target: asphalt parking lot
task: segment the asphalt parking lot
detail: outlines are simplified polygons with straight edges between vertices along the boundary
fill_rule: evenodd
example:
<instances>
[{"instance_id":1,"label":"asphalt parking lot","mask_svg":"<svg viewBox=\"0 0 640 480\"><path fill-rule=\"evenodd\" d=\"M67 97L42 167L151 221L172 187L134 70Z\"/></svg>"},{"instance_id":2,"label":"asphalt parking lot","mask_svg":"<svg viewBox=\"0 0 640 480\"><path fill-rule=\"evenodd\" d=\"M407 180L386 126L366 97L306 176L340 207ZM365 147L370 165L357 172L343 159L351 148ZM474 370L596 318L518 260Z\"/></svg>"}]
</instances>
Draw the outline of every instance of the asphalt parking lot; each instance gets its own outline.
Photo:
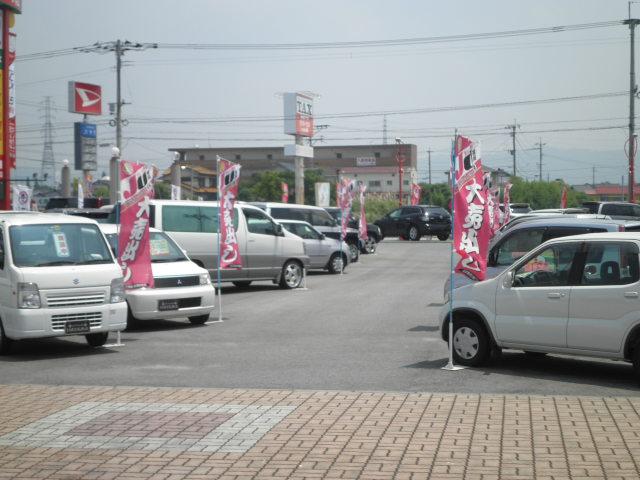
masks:
<instances>
[{"instance_id":1,"label":"asphalt parking lot","mask_svg":"<svg viewBox=\"0 0 640 480\"><path fill-rule=\"evenodd\" d=\"M506 352L487 367L451 372L441 370L447 359L446 345L439 338L437 318L442 300L442 286L449 269L449 243L426 240L415 242L384 240L376 255L363 256L342 275L310 273L306 290L286 291L263 281L243 290L231 286L223 288L223 322L197 326L184 322L156 321L123 333L124 347L89 349L81 337L20 342L10 356L0 357L0 383L27 384L124 386L170 386L244 388L456 392L465 393L512 393L568 395L638 395L631 366L624 363L554 356L533 360L518 352Z\"/></svg>"}]
</instances>

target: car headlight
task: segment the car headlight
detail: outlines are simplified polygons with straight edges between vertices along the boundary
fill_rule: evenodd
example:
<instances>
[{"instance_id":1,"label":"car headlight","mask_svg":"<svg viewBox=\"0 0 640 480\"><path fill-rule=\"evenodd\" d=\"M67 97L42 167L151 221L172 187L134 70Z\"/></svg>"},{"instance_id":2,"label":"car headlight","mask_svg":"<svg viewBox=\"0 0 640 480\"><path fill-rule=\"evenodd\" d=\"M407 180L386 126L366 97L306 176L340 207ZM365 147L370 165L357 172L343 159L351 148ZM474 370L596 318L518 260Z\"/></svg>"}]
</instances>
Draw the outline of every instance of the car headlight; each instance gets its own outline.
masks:
<instances>
[{"instance_id":1,"label":"car headlight","mask_svg":"<svg viewBox=\"0 0 640 480\"><path fill-rule=\"evenodd\" d=\"M18 289L17 293L18 303L18 308L27 309L34 309L41 308L41 300L37 284L33 283L18 283Z\"/></svg>"},{"instance_id":2,"label":"car headlight","mask_svg":"<svg viewBox=\"0 0 640 480\"><path fill-rule=\"evenodd\" d=\"M199 275L199 284L202 285L207 285L211 283L211 281L210 277L208 273L204 273Z\"/></svg>"},{"instance_id":3,"label":"car headlight","mask_svg":"<svg viewBox=\"0 0 640 480\"><path fill-rule=\"evenodd\" d=\"M125 293L124 282L122 278L116 278L111 281L110 290L110 303L119 303L125 301Z\"/></svg>"}]
</instances>

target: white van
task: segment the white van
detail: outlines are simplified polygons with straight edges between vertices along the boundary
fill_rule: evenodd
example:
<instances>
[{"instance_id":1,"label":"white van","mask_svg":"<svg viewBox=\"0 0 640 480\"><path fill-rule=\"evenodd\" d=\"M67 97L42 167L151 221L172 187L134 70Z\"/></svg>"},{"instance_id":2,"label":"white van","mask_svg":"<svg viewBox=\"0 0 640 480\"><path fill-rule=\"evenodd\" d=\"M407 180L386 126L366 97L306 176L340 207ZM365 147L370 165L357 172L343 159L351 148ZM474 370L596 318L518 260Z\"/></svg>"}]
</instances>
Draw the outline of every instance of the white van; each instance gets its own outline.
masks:
<instances>
[{"instance_id":1,"label":"white van","mask_svg":"<svg viewBox=\"0 0 640 480\"><path fill-rule=\"evenodd\" d=\"M238 201L235 207L234 223L239 249L242 259L242 269L226 269L221 271L221 279L240 287L249 286L251 282L268 280L278 284L283 288L297 288L302 283L304 271L310 264L303 240L287 231L261 209ZM174 240L185 250L193 262L208 270L214 284L216 284L218 243L218 201L197 201L153 200L150 205L151 226L169 233Z\"/></svg>"},{"instance_id":2,"label":"white van","mask_svg":"<svg viewBox=\"0 0 640 480\"><path fill-rule=\"evenodd\" d=\"M128 324L132 324L139 320L174 319L187 317L192 324L204 324L214 309L215 293L207 270L193 263L175 242L164 232L150 228L150 248L151 264L154 281L154 288L145 288L127 289L125 295L129 310ZM113 252L117 252L118 244L118 224L101 224L100 229L105 235Z\"/></svg>"},{"instance_id":3,"label":"white van","mask_svg":"<svg viewBox=\"0 0 640 480\"><path fill-rule=\"evenodd\" d=\"M107 341L108 332L126 329L127 309L121 270L114 258L103 235L94 220L58 214L34 214L0 213L0 353L7 353L14 340L71 335L84 335L90 346L101 346Z\"/></svg>"}]
</instances>

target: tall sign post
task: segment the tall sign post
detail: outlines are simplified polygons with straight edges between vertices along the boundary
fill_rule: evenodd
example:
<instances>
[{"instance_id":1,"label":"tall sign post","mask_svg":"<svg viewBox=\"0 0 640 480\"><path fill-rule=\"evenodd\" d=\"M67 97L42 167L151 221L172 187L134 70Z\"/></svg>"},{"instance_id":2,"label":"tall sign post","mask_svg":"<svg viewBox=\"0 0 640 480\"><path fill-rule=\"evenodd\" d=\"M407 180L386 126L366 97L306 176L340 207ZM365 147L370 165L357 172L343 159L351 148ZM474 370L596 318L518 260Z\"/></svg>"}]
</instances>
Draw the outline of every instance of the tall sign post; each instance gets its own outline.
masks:
<instances>
[{"instance_id":1,"label":"tall sign post","mask_svg":"<svg viewBox=\"0 0 640 480\"><path fill-rule=\"evenodd\" d=\"M68 110L72 113L78 113L83 115L83 121L74 123L75 169L83 171L82 183L84 192L90 192L90 186L91 172L97 171L97 125L87 122L87 115L98 116L102 114L102 86L73 81L69 81L68 86ZM113 185L113 178L111 184Z\"/></svg>"},{"instance_id":2,"label":"tall sign post","mask_svg":"<svg viewBox=\"0 0 640 480\"><path fill-rule=\"evenodd\" d=\"M0 123L0 182L2 186L0 190L0 209L8 210L12 209L10 178L12 169L16 167L16 109L14 60L16 55L16 35L13 31L15 20L15 14L20 14L22 9L22 0L0 0L0 83L2 87L0 91L0 111L2 115Z\"/></svg>"},{"instance_id":3,"label":"tall sign post","mask_svg":"<svg viewBox=\"0 0 640 480\"><path fill-rule=\"evenodd\" d=\"M314 95L309 93L290 92L283 94L284 104L284 130L285 134L293 135L295 140L294 144L285 146L284 151L284 156L294 157L295 175L295 203L300 204L305 204L304 185L304 158L313 158L313 147L309 144L305 144L305 138L310 139L314 134L313 101Z\"/></svg>"}]
</instances>

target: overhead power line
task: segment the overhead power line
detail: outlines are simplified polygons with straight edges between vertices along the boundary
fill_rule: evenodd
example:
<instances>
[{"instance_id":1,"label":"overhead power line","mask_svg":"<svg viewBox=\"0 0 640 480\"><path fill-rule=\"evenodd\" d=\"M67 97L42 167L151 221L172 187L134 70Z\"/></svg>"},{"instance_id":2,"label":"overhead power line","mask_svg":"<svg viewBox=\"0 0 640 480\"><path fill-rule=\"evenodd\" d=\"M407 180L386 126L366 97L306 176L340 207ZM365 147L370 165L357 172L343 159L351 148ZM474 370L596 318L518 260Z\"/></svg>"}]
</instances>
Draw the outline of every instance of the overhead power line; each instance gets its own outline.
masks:
<instances>
[{"instance_id":1,"label":"overhead power line","mask_svg":"<svg viewBox=\"0 0 640 480\"><path fill-rule=\"evenodd\" d=\"M511 30L479 33L397 39L369 40L333 42L277 43L238 43L234 44L226 43L158 43L158 48L167 49L190 50L254 50L258 51L271 50L305 50L338 49L405 46L459 42L547 34L605 28L622 25L624 21L620 20L611 21ZM92 45L83 46L19 55L16 61L26 61L47 59L77 53L91 49Z\"/></svg>"}]
</instances>

